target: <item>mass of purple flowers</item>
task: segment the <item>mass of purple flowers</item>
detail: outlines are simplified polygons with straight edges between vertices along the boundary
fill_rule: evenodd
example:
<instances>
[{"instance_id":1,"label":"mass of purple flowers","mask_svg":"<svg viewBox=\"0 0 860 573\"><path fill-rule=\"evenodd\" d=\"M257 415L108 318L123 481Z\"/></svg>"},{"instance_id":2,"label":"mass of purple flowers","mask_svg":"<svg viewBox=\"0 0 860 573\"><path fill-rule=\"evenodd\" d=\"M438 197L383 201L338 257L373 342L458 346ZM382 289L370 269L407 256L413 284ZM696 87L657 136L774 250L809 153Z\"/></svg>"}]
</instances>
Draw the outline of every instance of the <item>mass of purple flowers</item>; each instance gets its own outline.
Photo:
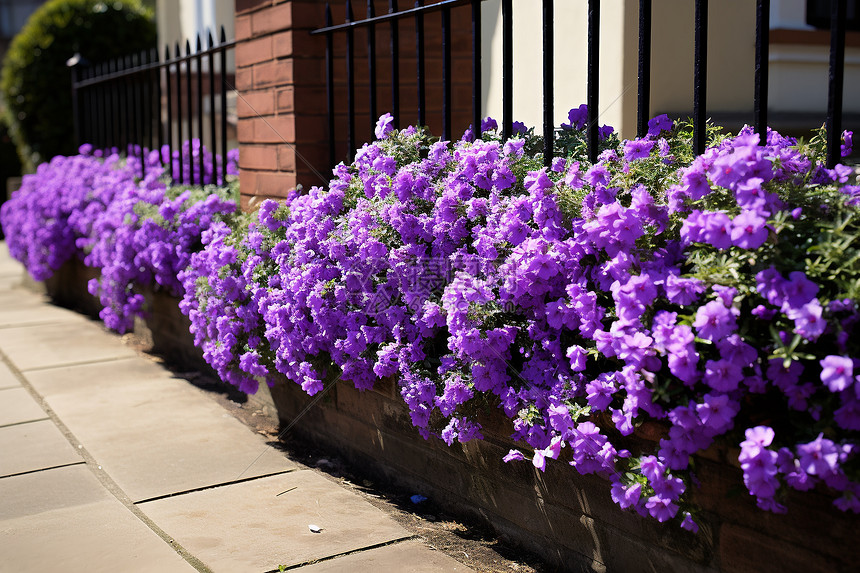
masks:
<instances>
[{"instance_id":1,"label":"mass of purple flowers","mask_svg":"<svg viewBox=\"0 0 860 573\"><path fill-rule=\"evenodd\" d=\"M760 507L781 513L786 488L831 487L839 509L860 512L860 466L856 452L860 415L860 308L860 228L857 174L849 167L825 168L821 137L804 144L769 130L764 139L747 127L733 138L712 133L712 146L700 157L691 153L691 127L662 116L651 121L647 138L625 142L603 129L601 159L592 166L584 156L583 108L578 108L558 135L558 158L543 168L538 139L526 129L504 142L490 120L477 141L469 130L460 142L437 141L421 129L394 130L389 114L379 119L376 141L360 148L352 165L338 165L328 188L292 194L282 203L266 200L250 223L238 230L218 223L203 234L205 248L181 276L186 289L182 309L191 319L196 340L220 375L249 392L283 374L312 396L341 378L363 390L394 376L413 423L425 437L436 436L450 444L481 437L480 413L488 407L501 409L513 422L514 437L528 449L511 451L505 461L528 459L542 471L548 459L562 459L581 473L599 473L611 479L612 498L622 507L696 531L690 491L696 479L692 456L715 445L733 448L748 488ZM663 436L656 442L628 439L642 423L658 424Z\"/></svg>"},{"instance_id":2,"label":"mass of purple flowers","mask_svg":"<svg viewBox=\"0 0 860 573\"><path fill-rule=\"evenodd\" d=\"M600 129L600 159L592 165L585 156L585 106L578 107L556 135L556 158L544 168L540 136L518 123L513 138L503 141L493 120L484 120L479 140L469 129L460 141L438 141L421 128L394 129L390 114L379 119L375 141L360 148L352 165L338 165L327 188L291 193L284 202L264 201L254 215L234 216L236 205L224 192L167 188L157 152L145 154L150 174L140 181L135 157L81 155L44 164L0 211L10 250L41 281L74 255L102 271L90 288L104 303L103 317L111 328L126 329L144 301L136 287L147 284L184 294L180 309L190 317L195 342L220 375L247 393L285 376L313 396L342 379L364 390L383 379L394 379L418 432L452 444L482 437L481 418L488 409L498 409L511 420L514 439L523 445L504 460L528 460L542 471L550 459L610 479L612 498L620 507L695 531L695 455L714 448L736 459L746 487L761 509L783 513L788 490L828 490L839 510L860 512L860 331L860 188L854 168L824 166L824 138L800 142L769 130L763 137L748 128L729 138L710 128L710 147L699 157L692 152L692 126L661 116L651 120L646 138L623 141L606 125ZM843 155L851 153L852 134L843 134Z\"/></svg>"},{"instance_id":3,"label":"mass of purple flowers","mask_svg":"<svg viewBox=\"0 0 860 573\"><path fill-rule=\"evenodd\" d=\"M59 156L40 166L35 174L24 176L21 188L3 205L0 217L12 256L24 264L35 280L45 280L70 259L77 256L88 266L100 269L100 277L89 282L90 292L98 297L104 308L100 314L108 327L123 332L131 328L135 317L143 311L144 298L138 287L155 286L178 296L182 290L177 274L188 265L191 253L202 249L201 235L214 221L234 213L238 206L224 190L207 188L203 191L172 187L156 151L143 153L146 176L141 180L140 149L131 150L127 159L115 152L105 153L85 144L76 157ZM204 181L213 181L212 166L220 164L220 156L213 160L212 155L196 141L185 146L205 155ZM236 175L236 151L228 154L228 172ZM174 170L178 174L180 154L174 152ZM188 160L193 155L186 152L184 169L189 170ZM167 163L167 147L161 151Z\"/></svg>"}]
</instances>

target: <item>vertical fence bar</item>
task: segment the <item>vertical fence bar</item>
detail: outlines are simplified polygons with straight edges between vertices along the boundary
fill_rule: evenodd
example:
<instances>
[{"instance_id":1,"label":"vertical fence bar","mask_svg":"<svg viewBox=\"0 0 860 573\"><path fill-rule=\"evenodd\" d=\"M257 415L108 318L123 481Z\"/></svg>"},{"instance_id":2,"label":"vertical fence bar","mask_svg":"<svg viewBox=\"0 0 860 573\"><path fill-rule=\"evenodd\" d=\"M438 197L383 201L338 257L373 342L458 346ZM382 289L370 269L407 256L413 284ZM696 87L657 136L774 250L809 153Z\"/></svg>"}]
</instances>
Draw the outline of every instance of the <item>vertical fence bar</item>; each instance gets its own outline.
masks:
<instances>
[{"instance_id":1,"label":"vertical fence bar","mask_svg":"<svg viewBox=\"0 0 860 573\"><path fill-rule=\"evenodd\" d=\"M708 28L708 0L695 0L695 41L694 80L694 126L693 141L694 153L698 155L703 153L706 147L707 93L707 50Z\"/></svg>"},{"instance_id":2,"label":"vertical fence bar","mask_svg":"<svg viewBox=\"0 0 860 573\"><path fill-rule=\"evenodd\" d=\"M755 67L754 124L757 132L762 138L762 143L765 143L767 131L768 87L769 48L770 10L770 0L756 0L756 34Z\"/></svg>"},{"instance_id":3,"label":"vertical fence bar","mask_svg":"<svg viewBox=\"0 0 860 573\"><path fill-rule=\"evenodd\" d=\"M168 162L170 175L171 180L175 180L176 176L174 169L172 157L173 141L173 105L171 83L171 62L169 46L165 46L165 58L164 69L165 73L166 103L166 109L167 113L166 122L167 122L166 129L167 161Z\"/></svg>"},{"instance_id":4,"label":"vertical fence bar","mask_svg":"<svg viewBox=\"0 0 860 573\"><path fill-rule=\"evenodd\" d=\"M154 149L155 138L153 121L154 117L153 108L154 103L153 98L154 83L153 80L153 64L157 58L157 54L153 51L147 53L147 68L143 73L145 89L144 91L145 97L145 103L144 107L146 120L145 123L147 131L147 146L149 150Z\"/></svg>"},{"instance_id":5,"label":"vertical fence bar","mask_svg":"<svg viewBox=\"0 0 860 573\"><path fill-rule=\"evenodd\" d=\"M208 57L209 79L209 105L210 149L212 156L212 172L210 180L214 185L217 181L217 163L216 159L217 145L216 120L215 110L216 108L215 89L214 40L210 29L208 32L208 48L207 53Z\"/></svg>"},{"instance_id":6,"label":"vertical fence bar","mask_svg":"<svg viewBox=\"0 0 860 573\"><path fill-rule=\"evenodd\" d=\"M92 139L89 143L93 145L93 149L99 149L103 128L101 98L101 89L104 82L100 81L90 87L91 93L91 103L94 120L94 124L92 127ZM99 64L93 66L93 77L102 78L100 73L101 65Z\"/></svg>"},{"instance_id":7,"label":"vertical fence bar","mask_svg":"<svg viewBox=\"0 0 860 573\"><path fill-rule=\"evenodd\" d=\"M354 127L355 123L354 58L354 33L351 27L346 32L346 61L347 83L347 150L347 162L351 164L355 145L355 136ZM346 22L353 22L353 13L351 1L346 0Z\"/></svg>"},{"instance_id":8,"label":"vertical fence bar","mask_svg":"<svg viewBox=\"0 0 860 573\"><path fill-rule=\"evenodd\" d=\"M650 100L652 25L652 0L639 0L639 35L638 86L637 121L637 136L641 138L647 134L647 123L650 118Z\"/></svg>"},{"instance_id":9,"label":"vertical fence bar","mask_svg":"<svg viewBox=\"0 0 860 573\"><path fill-rule=\"evenodd\" d=\"M513 118L513 6L513 0L502 0L502 83L503 87L502 96L502 133L504 139L511 138Z\"/></svg>"},{"instance_id":10,"label":"vertical fence bar","mask_svg":"<svg viewBox=\"0 0 860 573\"><path fill-rule=\"evenodd\" d=\"M139 55L135 54L132 57L132 72L129 77L131 82L131 104L133 112L133 142L130 154L137 153L141 162L141 178L145 177L145 171L143 157L142 133L143 129L141 114L142 110L140 89L139 70L141 63Z\"/></svg>"},{"instance_id":11,"label":"vertical fence bar","mask_svg":"<svg viewBox=\"0 0 860 573\"><path fill-rule=\"evenodd\" d=\"M81 74L78 68L78 61L70 64L71 84L71 91L73 123L74 134L76 143L80 144L81 136L81 125L80 110L79 91L77 85Z\"/></svg>"},{"instance_id":12,"label":"vertical fence bar","mask_svg":"<svg viewBox=\"0 0 860 573\"><path fill-rule=\"evenodd\" d=\"M105 110L103 102L103 89L105 84L102 77L104 75L102 69L102 64L98 64L95 68L95 75L103 80L93 86L93 90L97 123L95 131L95 141L91 142L95 149L100 149L104 138L105 122Z\"/></svg>"},{"instance_id":13,"label":"vertical fence bar","mask_svg":"<svg viewBox=\"0 0 860 573\"><path fill-rule=\"evenodd\" d=\"M843 92L844 82L844 68L846 33L845 21L846 17L846 0L831 0L831 27L830 31L831 39L829 71L829 88L827 117L826 121L827 141L827 156L826 161L827 167L832 169L840 159L841 153Z\"/></svg>"},{"instance_id":14,"label":"vertical fence bar","mask_svg":"<svg viewBox=\"0 0 860 573\"><path fill-rule=\"evenodd\" d=\"M155 91L155 116L157 119L157 144L159 163L163 166L164 164L161 152L164 142L164 134L162 114L163 105L162 96L162 73L163 66L160 61L160 54L157 48L153 48L153 59L155 66L153 70Z\"/></svg>"},{"instance_id":15,"label":"vertical fence bar","mask_svg":"<svg viewBox=\"0 0 860 573\"><path fill-rule=\"evenodd\" d=\"M175 45L176 75L176 93L177 111L176 115L177 133L178 169L178 183L185 183L182 146L183 134L182 125L183 119L182 90L181 53L178 41Z\"/></svg>"},{"instance_id":16,"label":"vertical fence bar","mask_svg":"<svg viewBox=\"0 0 860 573\"><path fill-rule=\"evenodd\" d=\"M477 141L481 136L481 127L482 111L481 107L482 89L482 63L481 59L482 47L481 20L482 16L481 7L481 0L472 0L471 8L472 24L472 113L473 119L472 128L474 137Z\"/></svg>"},{"instance_id":17,"label":"vertical fence bar","mask_svg":"<svg viewBox=\"0 0 860 573\"><path fill-rule=\"evenodd\" d=\"M186 73L187 119L189 148L188 149L188 184L194 185L194 168L192 144L193 136L193 117L194 117L192 89L192 67L191 48L190 41L186 39L185 47ZM183 153L184 153L184 142L179 142Z\"/></svg>"},{"instance_id":18,"label":"vertical fence bar","mask_svg":"<svg viewBox=\"0 0 860 573\"><path fill-rule=\"evenodd\" d=\"M442 112L443 120L443 140L451 140L452 92L451 46L451 12L449 7L442 10L442 25L443 73L443 108Z\"/></svg>"},{"instance_id":19,"label":"vertical fence bar","mask_svg":"<svg viewBox=\"0 0 860 573\"><path fill-rule=\"evenodd\" d=\"M375 23L368 24L367 37L367 53L369 84L369 100L370 122L371 126L370 133L373 134L377 117L377 84L376 39L376 32ZM373 0L368 0L367 5L367 18L375 18L375 12Z\"/></svg>"},{"instance_id":20,"label":"vertical fence bar","mask_svg":"<svg viewBox=\"0 0 860 573\"><path fill-rule=\"evenodd\" d=\"M588 22L587 91L588 125L586 134L588 158L592 163L596 162L598 153L598 109L599 87L599 52L600 30L600 0L588 0Z\"/></svg>"},{"instance_id":21,"label":"vertical fence bar","mask_svg":"<svg viewBox=\"0 0 860 573\"><path fill-rule=\"evenodd\" d=\"M391 83L392 114L394 117L394 125L399 128L400 122L400 98L399 85L400 81L399 58L399 29L398 20L392 19L390 23L390 42L391 64ZM397 0L389 0L388 14L396 13L398 10Z\"/></svg>"},{"instance_id":22,"label":"vertical fence bar","mask_svg":"<svg viewBox=\"0 0 860 573\"><path fill-rule=\"evenodd\" d=\"M120 135L121 131L120 122L119 89L120 82L116 79L112 79L110 83L111 115L111 139L109 147L110 149L109 153L115 148L120 145ZM118 68L118 61L115 59L110 62L110 73L115 73Z\"/></svg>"},{"instance_id":23,"label":"vertical fence bar","mask_svg":"<svg viewBox=\"0 0 860 573\"><path fill-rule=\"evenodd\" d=\"M203 72L202 65L202 44L199 32L196 37L196 79L197 99L198 147L198 179L197 183L202 186L204 183L203 179L204 173L204 162L203 143L204 139L203 128L204 123L203 118L203 91L202 76Z\"/></svg>"},{"instance_id":24,"label":"vertical fence bar","mask_svg":"<svg viewBox=\"0 0 860 573\"><path fill-rule=\"evenodd\" d=\"M335 120L334 97L334 75L333 52L333 37L332 33L326 33L326 55L325 59L326 71L326 100L328 123L328 140L329 166L335 166ZM332 17L330 4L326 2L325 11L325 26L328 27L332 25Z\"/></svg>"},{"instance_id":25,"label":"vertical fence bar","mask_svg":"<svg viewBox=\"0 0 860 573\"><path fill-rule=\"evenodd\" d=\"M134 114L132 107L133 88L131 75L127 72L131 70L133 63L130 55L124 58L124 100L124 114L126 119L125 130L125 137L122 152L128 156L129 148L133 143L133 136L134 122L133 118Z\"/></svg>"},{"instance_id":26,"label":"vertical fence bar","mask_svg":"<svg viewBox=\"0 0 860 573\"><path fill-rule=\"evenodd\" d=\"M423 11L418 11L415 16L416 38L417 81L418 124L422 126L426 125L426 89L425 66L425 44L424 21ZM424 0L416 0L415 7L418 8L424 6Z\"/></svg>"},{"instance_id":27,"label":"vertical fence bar","mask_svg":"<svg viewBox=\"0 0 860 573\"><path fill-rule=\"evenodd\" d=\"M221 95L221 117L220 121L221 127L221 185L226 184L227 166L227 81L226 49L222 48L220 52ZM220 45L226 44L226 33L223 24L220 29Z\"/></svg>"},{"instance_id":28,"label":"vertical fence bar","mask_svg":"<svg viewBox=\"0 0 860 573\"><path fill-rule=\"evenodd\" d=\"M552 161L554 137L554 15L554 0L543 0L542 6L543 18L543 120L544 162L546 168L550 166Z\"/></svg>"}]
</instances>

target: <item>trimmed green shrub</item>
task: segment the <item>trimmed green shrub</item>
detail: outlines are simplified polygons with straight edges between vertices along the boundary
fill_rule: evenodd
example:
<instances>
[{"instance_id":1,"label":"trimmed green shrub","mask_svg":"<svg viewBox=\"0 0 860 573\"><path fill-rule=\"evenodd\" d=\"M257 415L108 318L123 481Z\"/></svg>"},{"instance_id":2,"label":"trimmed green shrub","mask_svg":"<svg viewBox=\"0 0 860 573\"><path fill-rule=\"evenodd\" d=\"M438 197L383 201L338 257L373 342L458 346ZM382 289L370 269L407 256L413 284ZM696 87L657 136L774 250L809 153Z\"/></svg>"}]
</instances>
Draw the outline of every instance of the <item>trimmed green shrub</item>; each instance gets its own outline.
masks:
<instances>
[{"instance_id":1,"label":"trimmed green shrub","mask_svg":"<svg viewBox=\"0 0 860 573\"><path fill-rule=\"evenodd\" d=\"M4 117L25 169L30 171L41 162L59 154L68 155L76 152L71 97L71 74L65 62L77 53L90 62L96 63L150 49L156 46L156 32L152 12L138 0L116 0L109 2L94 0L50 0L34 13L21 31L13 40L5 58L0 76L0 93L6 108Z\"/></svg>"}]
</instances>

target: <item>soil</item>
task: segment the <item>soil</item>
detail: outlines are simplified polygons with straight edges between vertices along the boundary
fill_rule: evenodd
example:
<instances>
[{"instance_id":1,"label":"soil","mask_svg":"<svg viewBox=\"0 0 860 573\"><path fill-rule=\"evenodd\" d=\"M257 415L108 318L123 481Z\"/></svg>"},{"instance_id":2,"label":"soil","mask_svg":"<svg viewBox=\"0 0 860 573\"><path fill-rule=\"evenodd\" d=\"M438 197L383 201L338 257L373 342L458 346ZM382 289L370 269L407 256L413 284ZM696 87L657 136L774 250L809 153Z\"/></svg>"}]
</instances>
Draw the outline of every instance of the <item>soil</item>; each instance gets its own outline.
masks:
<instances>
[{"instance_id":1,"label":"soil","mask_svg":"<svg viewBox=\"0 0 860 573\"><path fill-rule=\"evenodd\" d=\"M278 417L271 406L246 395L217 378L214 374L185 370L150 353L151 343L146 337L130 333L121 337L124 343L151 360L155 361L200 389L203 394L217 402L230 414L261 435L303 469L309 469L361 496L427 545L431 549L440 551L479 573L545 573L552 570L537 557L505 542L488 525L455 518L429 500L414 503L411 499L414 493L402 490L387 484L375 482L361 474L360 468L351 467L339 458L311 444L291 439L288 443L280 439Z\"/></svg>"}]
</instances>

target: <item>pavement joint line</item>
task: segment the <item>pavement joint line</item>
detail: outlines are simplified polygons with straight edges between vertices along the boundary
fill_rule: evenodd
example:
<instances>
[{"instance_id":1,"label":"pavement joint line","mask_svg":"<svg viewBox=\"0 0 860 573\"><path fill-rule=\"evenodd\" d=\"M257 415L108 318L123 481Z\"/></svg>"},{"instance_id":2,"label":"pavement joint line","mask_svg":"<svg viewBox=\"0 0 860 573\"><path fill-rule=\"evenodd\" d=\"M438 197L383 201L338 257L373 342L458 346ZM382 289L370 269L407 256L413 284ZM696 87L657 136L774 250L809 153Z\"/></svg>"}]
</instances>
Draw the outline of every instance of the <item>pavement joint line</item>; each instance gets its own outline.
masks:
<instances>
[{"instance_id":1,"label":"pavement joint line","mask_svg":"<svg viewBox=\"0 0 860 573\"><path fill-rule=\"evenodd\" d=\"M264 475L256 476L218 483L182 491L165 494L133 502L136 505L140 505L161 500L219 488L239 484L256 480L295 472L300 470L296 469L291 469L269 473Z\"/></svg>"},{"instance_id":2,"label":"pavement joint line","mask_svg":"<svg viewBox=\"0 0 860 573\"><path fill-rule=\"evenodd\" d=\"M8 478L31 474L63 468L78 465L86 464L86 460L82 460L77 462L73 462L42 468L31 470L5 475L0 476L0 480Z\"/></svg>"},{"instance_id":3,"label":"pavement joint line","mask_svg":"<svg viewBox=\"0 0 860 573\"><path fill-rule=\"evenodd\" d=\"M36 422L51 420L50 416L40 418L27 420L6 424L0 425L0 429L28 424Z\"/></svg>"},{"instance_id":4,"label":"pavement joint line","mask_svg":"<svg viewBox=\"0 0 860 573\"><path fill-rule=\"evenodd\" d=\"M36 372L54 369L80 366L112 362L133 358L135 357L126 355L124 356L120 356L103 358L79 361L55 364L44 366L37 366L19 370L23 373L26 372Z\"/></svg>"},{"instance_id":5,"label":"pavement joint line","mask_svg":"<svg viewBox=\"0 0 860 573\"><path fill-rule=\"evenodd\" d=\"M375 544L344 552L326 556L296 564L288 566L284 566L264 572L265 573L278 573L282 571L287 571L299 569L319 563L333 560L339 558L374 550L377 549L406 542L411 540L420 539L417 535L404 536L404 537Z\"/></svg>"},{"instance_id":6,"label":"pavement joint line","mask_svg":"<svg viewBox=\"0 0 860 573\"><path fill-rule=\"evenodd\" d=\"M94 457L83 445L35 389L19 368L15 365L4 351L0 347L0 362L5 363L7 367L45 411L58 429L82 457L85 464L105 489L112 495L136 517L148 527L191 566L201 573L214 573L211 569L173 538L142 511L104 470Z\"/></svg>"},{"instance_id":7,"label":"pavement joint line","mask_svg":"<svg viewBox=\"0 0 860 573\"><path fill-rule=\"evenodd\" d=\"M18 389L22 387L19 385L10 385L12 386L8 386L0 387L0 392L7 390Z\"/></svg>"}]
</instances>

